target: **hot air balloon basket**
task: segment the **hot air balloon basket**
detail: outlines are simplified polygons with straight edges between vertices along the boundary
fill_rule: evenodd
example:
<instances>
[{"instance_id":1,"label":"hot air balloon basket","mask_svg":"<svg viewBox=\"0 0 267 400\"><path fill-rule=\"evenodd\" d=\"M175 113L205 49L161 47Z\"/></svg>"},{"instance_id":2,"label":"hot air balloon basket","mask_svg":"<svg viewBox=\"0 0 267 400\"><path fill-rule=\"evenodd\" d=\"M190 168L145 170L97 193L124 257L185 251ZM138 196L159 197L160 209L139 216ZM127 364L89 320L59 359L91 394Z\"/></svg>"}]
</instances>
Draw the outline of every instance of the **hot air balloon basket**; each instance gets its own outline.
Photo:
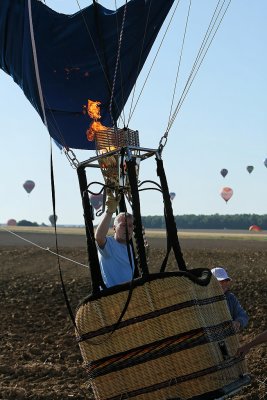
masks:
<instances>
[{"instance_id":1,"label":"hot air balloon basket","mask_svg":"<svg viewBox=\"0 0 267 400\"><path fill-rule=\"evenodd\" d=\"M120 150L123 147L133 147L133 154L138 153L139 143L139 135L138 131L127 129L119 129L109 128L109 129L96 132L95 136L97 155L99 156L98 161L105 181L108 186L118 187L120 185L128 187L129 185L126 168L125 160L122 160Z\"/></svg>"},{"instance_id":2,"label":"hot air balloon basket","mask_svg":"<svg viewBox=\"0 0 267 400\"><path fill-rule=\"evenodd\" d=\"M234 357L238 344L225 298L215 278L205 269L197 269L186 272L151 274L145 279L140 278L128 283L104 290L98 295L91 295L81 303L76 312L77 338L85 367L88 371L89 383L97 400L144 399L148 400L185 399L218 399L230 387L232 392L241 386L246 376L245 361ZM118 320L130 294L131 296L128 307L120 322Z\"/></svg>"}]
</instances>

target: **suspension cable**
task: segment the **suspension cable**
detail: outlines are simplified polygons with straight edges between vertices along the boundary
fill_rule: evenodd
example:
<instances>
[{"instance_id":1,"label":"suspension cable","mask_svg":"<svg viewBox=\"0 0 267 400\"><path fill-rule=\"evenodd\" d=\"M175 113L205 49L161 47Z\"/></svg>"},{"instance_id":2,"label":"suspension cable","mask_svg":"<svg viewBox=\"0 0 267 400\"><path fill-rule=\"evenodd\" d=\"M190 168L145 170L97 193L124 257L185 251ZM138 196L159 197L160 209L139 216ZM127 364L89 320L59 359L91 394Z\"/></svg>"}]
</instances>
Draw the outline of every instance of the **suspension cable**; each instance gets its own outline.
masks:
<instances>
[{"instance_id":1,"label":"suspension cable","mask_svg":"<svg viewBox=\"0 0 267 400\"><path fill-rule=\"evenodd\" d=\"M176 76L173 93L170 110L169 117L169 122L171 118L174 101L176 91L178 80L180 69L183 52L184 46L187 30L189 18L191 7L191 0L190 0L188 9L185 27L184 32L181 49L178 63Z\"/></svg>"},{"instance_id":2,"label":"suspension cable","mask_svg":"<svg viewBox=\"0 0 267 400\"><path fill-rule=\"evenodd\" d=\"M125 4L124 9L122 24L119 37L118 46L117 56L115 68L113 77L113 81L112 86L110 99L109 110L110 116L112 120L113 126L115 126L115 122L113 118L112 110L112 106L114 97L115 86L116 82L118 68L119 64L121 47L123 35L124 28L126 15L127 7L127 0L126 0Z\"/></svg>"},{"instance_id":3,"label":"suspension cable","mask_svg":"<svg viewBox=\"0 0 267 400\"><path fill-rule=\"evenodd\" d=\"M88 265L84 264L81 263L69 258L62 255L61 255L57 252L52 251L49 247L44 247L34 242L29 240L18 234L5 228L1 226L0 225L0 229L1 229L15 236L23 241L24 241L32 245L33 246L45 251L46 251L61 258L76 264L84 267L88 268Z\"/></svg>"},{"instance_id":4,"label":"suspension cable","mask_svg":"<svg viewBox=\"0 0 267 400\"><path fill-rule=\"evenodd\" d=\"M221 1L222 0L218 0L218 2L209 25L206 32L201 45L190 73L182 93L178 101L178 103L168 123L166 130L164 134L161 138L159 144L159 151L161 154L167 142L169 132L185 99L197 74L210 47L226 13L232 0L228 0L228 3L225 7L226 0L224 0L219 8Z\"/></svg>"},{"instance_id":5,"label":"suspension cable","mask_svg":"<svg viewBox=\"0 0 267 400\"><path fill-rule=\"evenodd\" d=\"M43 93L42 88L39 71L37 54L36 45L35 41L33 24L32 15L31 0L28 0L28 9L29 19L30 33L32 48L34 63L36 82L37 80L37 85L39 97L43 114L43 118L45 126L48 128L44 103Z\"/></svg>"},{"instance_id":6,"label":"suspension cable","mask_svg":"<svg viewBox=\"0 0 267 400\"><path fill-rule=\"evenodd\" d=\"M119 63L120 72L119 75L120 79L121 97L121 102L124 103L124 90L122 76L123 76L122 71L122 66L120 62ZM118 33L119 31L119 27L117 11L117 0L115 0L116 19L117 31ZM125 112L123 107L121 117L124 128L125 126Z\"/></svg>"},{"instance_id":7,"label":"suspension cable","mask_svg":"<svg viewBox=\"0 0 267 400\"><path fill-rule=\"evenodd\" d=\"M173 19L178 6L180 2L180 0L178 0L177 4L172 14L169 22L167 26L163 36L151 65L141 89L141 90L131 113L129 116L127 125L129 125L138 103L143 92L147 82L152 70L159 53L160 50L166 37L168 31L170 27L171 23Z\"/></svg>"},{"instance_id":8,"label":"suspension cable","mask_svg":"<svg viewBox=\"0 0 267 400\"><path fill-rule=\"evenodd\" d=\"M41 80L40 77L38 59L36 46L35 39L33 23L32 17L32 13L31 0L28 0L28 7L29 21L30 33L32 48L34 63L35 74L36 78L39 97L43 115L43 121L48 131L48 124L46 116L45 101L49 108L49 104L43 93ZM66 144L63 136L59 128L53 113L51 113L55 124L56 129L59 135L59 139L61 143L64 147L64 152L73 168L77 167L78 161L72 150L72 154L70 156L68 153L70 150Z\"/></svg>"},{"instance_id":9,"label":"suspension cable","mask_svg":"<svg viewBox=\"0 0 267 400\"><path fill-rule=\"evenodd\" d=\"M151 8L152 0L149 5L148 15L147 16L146 23L144 31L143 40L139 56L139 60L136 72L136 77L134 86L132 96L131 96L132 98L130 106L129 115L129 119L127 124L129 127L130 117L130 116L132 112L133 102L135 94L136 89L136 85L138 74L138 72L140 68L141 58L143 51L144 45L147 29L148 22Z\"/></svg>"},{"instance_id":10,"label":"suspension cable","mask_svg":"<svg viewBox=\"0 0 267 400\"><path fill-rule=\"evenodd\" d=\"M94 41L92 36L88 25L86 20L84 16L83 10L80 5L79 0L76 0L79 10L81 13L86 29L90 39L95 51L95 53L98 59L98 61L102 70L104 78L108 86L110 93L112 92L112 88L106 71L104 67L98 52ZM117 105L116 99L113 99L113 103L118 109L118 103ZM113 121L113 116L112 118L112 123Z\"/></svg>"}]
</instances>

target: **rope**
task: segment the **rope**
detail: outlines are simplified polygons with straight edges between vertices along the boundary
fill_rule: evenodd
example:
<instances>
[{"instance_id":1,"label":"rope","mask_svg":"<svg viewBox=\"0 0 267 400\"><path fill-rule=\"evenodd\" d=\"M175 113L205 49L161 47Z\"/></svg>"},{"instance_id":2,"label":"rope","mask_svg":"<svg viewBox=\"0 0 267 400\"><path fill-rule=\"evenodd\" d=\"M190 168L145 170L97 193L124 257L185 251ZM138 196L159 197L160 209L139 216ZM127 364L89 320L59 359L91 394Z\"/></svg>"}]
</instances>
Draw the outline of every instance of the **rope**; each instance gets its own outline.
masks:
<instances>
[{"instance_id":1,"label":"rope","mask_svg":"<svg viewBox=\"0 0 267 400\"><path fill-rule=\"evenodd\" d=\"M37 54L35 40L33 26L32 15L31 0L28 0L28 7L29 19L30 31L32 47L34 63L35 71L39 96L40 101L43 114L44 122L44 123L48 130L48 128L46 116L44 103L42 89L39 72Z\"/></svg>"},{"instance_id":2,"label":"rope","mask_svg":"<svg viewBox=\"0 0 267 400\"><path fill-rule=\"evenodd\" d=\"M223 6L224 6L225 0L224 0L222 5L214 22L212 26L210 21L209 26L204 38L189 76L182 94L180 98L176 108L169 122L166 132L169 132L180 109L191 86L207 53L223 19L228 8L230 4L231 0L229 2L209 42L208 41L211 35L216 23L218 19ZM215 11L212 18L213 19L216 13L220 0L219 1Z\"/></svg>"},{"instance_id":3,"label":"rope","mask_svg":"<svg viewBox=\"0 0 267 400\"><path fill-rule=\"evenodd\" d=\"M40 249L48 252L61 258L71 262L78 265L88 268L88 265L83 264L69 258L59 254L58 252L55 252L49 249L49 247L42 247L42 246L27 239L1 226L0 225L0 229L1 229L9 233L30 244Z\"/></svg>"},{"instance_id":4,"label":"rope","mask_svg":"<svg viewBox=\"0 0 267 400\"><path fill-rule=\"evenodd\" d=\"M170 112L169 117L169 122L170 120L173 106L178 80L180 69L183 52L187 29L189 18L191 7L191 0L190 0L188 10L185 27L182 43L180 55L178 64L176 76L173 93L171 104Z\"/></svg>"},{"instance_id":5,"label":"rope","mask_svg":"<svg viewBox=\"0 0 267 400\"><path fill-rule=\"evenodd\" d=\"M119 63L120 72L119 77L120 75L120 79L121 97L121 103L124 103L124 98L125 98L124 94L124 90L122 77L123 77L121 65L121 63ZM118 18L117 11L117 1L115 0L116 19L117 28L117 32L119 32ZM125 114L124 107L122 110L121 117L124 128L125 126ZM126 1L127 3L127 0Z\"/></svg>"},{"instance_id":6,"label":"rope","mask_svg":"<svg viewBox=\"0 0 267 400\"><path fill-rule=\"evenodd\" d=\"M232 0L228 0L228 3L225 7L226 0L223 0L222 4L220 5L221 0L218 0L218 2L208 27L199 50L192 68L184 88L174 112L169 120L166 130L159 143L159 152L162 152L163 148L166 144L169 132L186 97L197 74L209 49L225 15L230 5L231 1Z\"/></svg>"},{"instance_id":7,"label":"rope","mask_svg":"<svg viewBox=\"0 0 267 400\"><path fill-rule=\"evenodd\" d=\"M134 98L136 89L136 83L138 75L139 67L140 69L141 56L143 51L145 38L146 36L147 28L150 12L152 1L151 1L149 5L149 9L146 22L146 26L145 27L143 40L142 47L140 52L138 66L136 71L136 75L135 84L133 90L132 98L129 112L129 116L131 115L132 111L133 103ZM128 122L128 126L130 121L130 116Z\"/></svg>"},{"instance_id":8,"label":"rope","mask_svg":"<svg viewBox=\"0 0 267 400\"><path fill-rule=\"evenodd\" d=\"M179 4L180 0L178 0L177 4L172 14L169 22L167 26L162 39L160 43L155 56L153 60L150 68L148 72L143 85L140 92L134 107L131 113L129 115L127 127L129 125L130 121L132 118L136 108L144 89L150 75L153 67L158 56L160 50L164 41L170 26L176 11Z\"/></svg>"},{"instance_id":9,"label":"rope","mask_svg":"<svg viewBox=\"0 0 267 400\"><path fill-rule=\"evenodd\" d=\"M35 73L36 78L39 97L43 115L44 124L49 132L45 109L44 98L49 108L49 104L45 98L43 94L42 86L40 77L38 61L36 45L35 40L33 23L32 16L31 0L28 0L29 23L31 40L34 63ZM77 168L78 160L72 150L71 152L71 156L67 153L71 151L66 144L63 136L54 117L54 113L51 113L52 117L54 121L54 126L58 129L56 129L59 134L58 140L62 143L65 148L64 153L68 159L72 167L76 169Z\"/></svg>"},{"instance_id":10,"label":"rope","mask_svg":"<svg viewBox=\"0 0 267 400\"><path fill-rule=\"evenodd\" d=\"M34 61L35 75L37 82L38 92L43 114L44 122L45 126L48 127L45 110L44 101L41 83L38 64L37 54L34 33L32 15L31 0L28 0L29 25L30 29L31 41ZM52 202L53 208L53 212L55 224L54 225L55 233L56 249L58 255L58 245L57 236L55 204L55 194L54 175L53 168L52 145L52 141L50 136L50 148L51 184ZM66 291L63 279L59 256L57 255L58 270L59 272L63 294L64 296L66 305L68 309L70 317L76 330L78 331L75 321L74 315L71 308Z\"/></svg>"},{"instance_id":11,"label":"rope","mask_svg":"<svg viewBox=\"0 0 267 400\"><path fill-rule=\"evenodd\" d=\"M114 96L115 86L117 75L118 68L120 56L121 47L123 34L125 22L127 7L127 0L124 7L124 10L122 24L120 34L119 36L118 49L116 62L115 69L113 77L113 82L112 86L111 93L109 108L109 112L112 120L113 126L115 126L115 122L113 118L112 109L113 100Z\"/></svg>"},{"instance_id":12,"label":"rope","mask_svg":"<svg viewBox=\"0 0 267 400\"><path fill-rule=\"evenodd\" d=\"M102 62L96 47L88 25L84 16L83 10L82 9L79 3L79 0L76 0L76 2L80 11L88 34L93 46L101 68L104 76L104 78L108 86L109 91L111 94L112 90L110 83L109 78L107 74L108 71L105 71L105 69ZM118 109L118 106L116 100L115 99L114 104ZM111 116L112 118L112 115ZM121 119L121 116L120 117ZM113 118L112 119L113 121Z\"/></svg>"}]
</instances>

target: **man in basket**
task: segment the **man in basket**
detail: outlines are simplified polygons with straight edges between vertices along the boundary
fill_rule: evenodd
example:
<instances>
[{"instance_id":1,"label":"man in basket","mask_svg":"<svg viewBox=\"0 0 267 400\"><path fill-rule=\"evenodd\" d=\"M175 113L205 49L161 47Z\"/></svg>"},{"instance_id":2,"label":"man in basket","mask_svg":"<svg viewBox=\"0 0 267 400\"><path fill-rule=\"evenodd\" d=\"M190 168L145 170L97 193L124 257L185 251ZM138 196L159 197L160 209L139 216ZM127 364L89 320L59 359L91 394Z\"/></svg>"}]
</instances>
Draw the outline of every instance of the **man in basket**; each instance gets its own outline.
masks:
<instances>
[{"instance_id":1,"label":"man in basket","mask_svg":"<svg viewBox=\"0 0 267 400\"><path fill-rule=\"evenodd\" d=\"M132 280L134 275L134 268L135 264L132 249L129 242L133 234L133 216L126 212L119 213L115 218L113 224L114 236L107 236L113 214L117 209L120 198L119 196L114 196L111 190L108 190L107 195L106 210L103 217L96 230L95 237L97 245L99 261L103 280L107 288Z\"/></svg>"}]
</instances>

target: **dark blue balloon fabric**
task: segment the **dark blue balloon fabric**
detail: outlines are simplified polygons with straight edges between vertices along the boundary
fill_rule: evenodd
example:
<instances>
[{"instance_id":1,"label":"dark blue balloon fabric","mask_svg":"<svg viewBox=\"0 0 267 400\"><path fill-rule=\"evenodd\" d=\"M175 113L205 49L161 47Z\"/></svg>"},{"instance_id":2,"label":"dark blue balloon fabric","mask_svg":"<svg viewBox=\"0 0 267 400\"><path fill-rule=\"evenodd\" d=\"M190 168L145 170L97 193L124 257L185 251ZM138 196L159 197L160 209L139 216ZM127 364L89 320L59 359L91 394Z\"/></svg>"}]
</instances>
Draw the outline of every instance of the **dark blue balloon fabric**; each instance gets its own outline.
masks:
<instances>
[{"instance_id":1,"label":"dark blue balloon fabric","mask_svg":"<svg viewBox=\"0 0 267 400\"><path fill-rule=\"evenodd\" d=\"M117 121L140 72L163 22L171 7L174 0L136 0L128 1L117 75L112 106L110 107L111 90L118 52L118 36L123 22L124 6L115 11L106 9L96 2L84 9L72 15L59 14L40 1L31 0L32 19L40 79L49 134L62 146L83 149L95 149L95 143L87 140L86 131L92 121L83 109L87 104L88 99L101 102L101 124L110 126ZM37 83L29 21L28 0L0 0L0 67L14 79L44 121ZM112 119L110 113L112 109Z\"/></svg>"}]
</instances>

